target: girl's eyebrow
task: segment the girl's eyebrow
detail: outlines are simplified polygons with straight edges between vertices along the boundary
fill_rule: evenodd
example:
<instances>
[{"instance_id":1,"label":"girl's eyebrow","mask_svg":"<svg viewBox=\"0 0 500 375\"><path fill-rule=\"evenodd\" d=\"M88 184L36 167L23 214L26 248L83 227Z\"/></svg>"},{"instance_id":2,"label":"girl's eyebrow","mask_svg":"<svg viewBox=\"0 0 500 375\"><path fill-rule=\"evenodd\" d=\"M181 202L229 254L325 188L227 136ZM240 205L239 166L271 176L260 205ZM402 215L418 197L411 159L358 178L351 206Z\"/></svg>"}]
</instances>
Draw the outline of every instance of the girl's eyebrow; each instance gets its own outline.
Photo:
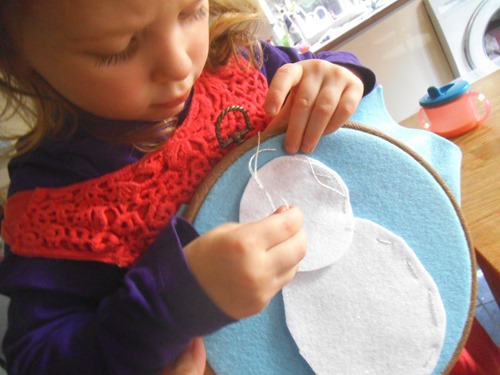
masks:
<instances>
[{"instance_id":1,"label":"girl's eyebrow","mask_svg":"<svg viewBox=\"0 0 500 375\"><path fill-rule=\"evenodd\" d=\"M67 39L68 41L77 43L80 42L97 42L110 39L121 38L129 36L136 33L140 30L144 29L144 25L139 26L137 22L134 26L131 22L129 25L125 25L121 26L117 25L107 25L101 28L101 30L97 29L83 33L75 33L74 35L68 34Z\"/></svg>"},{"instance_id":2,"label":"girl's eyebrow","mask_svg":"<svg viewBox=\"0 0 500 375\"><path fill-rule=\"evenodd\" d=\"M67 36L67 40L72 43L91 43L103 41L118 38L122 38L127 37L136 32L136 30L132 31L133 30L116 30L114 31L107 31L100 34L94 34L74 36Z\"/></svg>"},{"instance_id":3,"label":"girl's eyebrow","mask_svg":"<svg viewBox=\"0 0 500 375\"><path fill-rule=\"evenodd\" d=\"M134 14L131 14L130 18L119 23L112 21L106 24L100 25L100 27L89 30L87 29L79 35L75 34L76 35L67 34L66 39L72 43L95 43L111 39L128 37L131 35L147 29L149 19L142 18ZM184 8L194 8L199 6L205 0L190 0L185 2Z\"/></svg>"},{"instance_id":4,"label":"girl's eyebrow","mask_svg":"<svg viewBox=\"0 0 500 375\"><path fill-rule=\"evenodd\" d=\"M73 33L68 33L66 37L68 41L77 43L80 42L97 42L110 39L127 37L145 28L148 20L134 15L121 20L113 20L107 23L98 23L89 28L79 28Z\"/></svg>"}]
</instances>

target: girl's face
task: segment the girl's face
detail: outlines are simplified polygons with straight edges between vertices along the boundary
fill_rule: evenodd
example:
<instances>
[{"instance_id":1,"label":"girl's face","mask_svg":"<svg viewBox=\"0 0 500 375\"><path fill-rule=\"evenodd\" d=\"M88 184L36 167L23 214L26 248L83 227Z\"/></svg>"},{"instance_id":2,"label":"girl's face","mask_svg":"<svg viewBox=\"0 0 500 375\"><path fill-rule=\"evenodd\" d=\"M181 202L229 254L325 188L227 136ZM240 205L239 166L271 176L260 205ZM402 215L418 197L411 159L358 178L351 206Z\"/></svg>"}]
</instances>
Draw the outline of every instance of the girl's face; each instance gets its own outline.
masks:
<instances>
[{"instance_id":1,"label":"girl's face","mask_svg":"<svg viewBox=\"0 0 500 375\"><path fill-rule=\"evenodd\" d=\"M208 0L36 0L29 3L10 28L16 44L27 67L37 72L57 91L75 105L95 115L111 119L157 121L180 113L196 79L200 76L208 55Z\"/></svg>"}]
</instances>

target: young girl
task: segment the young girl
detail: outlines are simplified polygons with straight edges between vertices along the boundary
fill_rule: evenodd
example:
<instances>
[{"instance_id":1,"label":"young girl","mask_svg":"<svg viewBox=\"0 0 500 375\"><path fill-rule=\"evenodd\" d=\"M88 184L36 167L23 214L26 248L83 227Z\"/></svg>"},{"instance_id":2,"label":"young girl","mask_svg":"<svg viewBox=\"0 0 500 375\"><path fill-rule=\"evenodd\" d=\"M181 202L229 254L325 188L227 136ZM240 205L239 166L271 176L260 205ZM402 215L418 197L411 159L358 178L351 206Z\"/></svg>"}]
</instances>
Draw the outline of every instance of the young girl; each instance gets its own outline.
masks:
<instances>
[{"instance_id":1,"label":"young girl","mask_svg":"<svg viewBox=\"0 0 500 375\"><path fill-rule=\"evenodd\" d=\"M247 129L246 139L269 125L288 123L284 147L291 153L313 151L321 135L334 131L349 118L360 100L375 84L374 75L347 52L300 55L293 50L277 48L254 40L252 29L258 13L251 0L5 0L0 3L0 58L2 91L6 99L4 115L14 110L24 116L32 128L16 142L9 168L11 181L1 235L7 243L5 257L0 267L0 292L10 297L9 326L2 345L10 374L156 374L164 370L185 350L196 355L181 364L199 361L203 348L197 338L262 310L274 295L293 277L306 248L300 209L283 208L259 222L243 224L227 223L199 237L192 226L176 215L181 205L188 203L197 186L219 160L244 139L236 135Z\"/></svg>"}]
</instances>

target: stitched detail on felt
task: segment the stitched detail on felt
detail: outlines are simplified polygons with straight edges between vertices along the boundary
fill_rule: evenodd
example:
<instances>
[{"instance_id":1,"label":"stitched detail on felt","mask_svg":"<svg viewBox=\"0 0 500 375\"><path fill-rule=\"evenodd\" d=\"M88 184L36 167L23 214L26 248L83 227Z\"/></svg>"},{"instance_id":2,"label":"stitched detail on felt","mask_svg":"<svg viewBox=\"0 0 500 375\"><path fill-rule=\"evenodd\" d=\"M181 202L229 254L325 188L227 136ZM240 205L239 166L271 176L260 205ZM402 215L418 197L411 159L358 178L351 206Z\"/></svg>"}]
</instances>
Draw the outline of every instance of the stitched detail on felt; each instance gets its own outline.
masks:
<instances>
[{"instance_id":1,"label":"stitched detail on felt","mask_svg":"<svg viewBox=\"0 0 500 375\"><path fill-rule=\"evenodd\" d=\"M213 74L205 71L195 85L189 116L160 150L147 155L138 162L105 176L62 188L42 188L15 194L7 202L2 234L14 253L19 255L82 260L95 260L129 267L145 250L180 207L190 200L196 189L214 165L235 146L220 149L215 132L215 123L219 114L228 106L239 105L245 108L251 118L252 128L245 138L251 137L266 126L270 119L262 109L267 91L267 83L265 77L255 69L243 70L233 61ZM241 114L232 112L227 114L221 124L221 135L225 139L246 127ZM242 60L243 67L248 63Z\"/></svg>"}]
</instances>

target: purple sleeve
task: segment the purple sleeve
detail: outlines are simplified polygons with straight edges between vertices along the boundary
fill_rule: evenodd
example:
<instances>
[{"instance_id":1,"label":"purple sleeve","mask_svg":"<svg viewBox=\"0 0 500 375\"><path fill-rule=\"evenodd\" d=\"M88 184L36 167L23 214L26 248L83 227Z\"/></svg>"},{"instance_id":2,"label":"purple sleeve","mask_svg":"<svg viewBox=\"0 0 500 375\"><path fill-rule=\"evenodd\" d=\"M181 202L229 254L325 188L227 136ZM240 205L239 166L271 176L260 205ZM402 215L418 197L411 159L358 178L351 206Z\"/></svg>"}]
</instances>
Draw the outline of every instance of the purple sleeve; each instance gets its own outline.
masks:
<instances>
[{"instance_id":1,"label":"purple sleeve","mask_svg":"<svg viewBox=\"0 0 500 375\"><path fill-rule=\"evenodd\" d=\"M263 43L263 60L264 64L260 70L267 78L269 84L278 68L287 63L291 63L315 58L325 60L348 68L358 73L364 85L364 91L363 96L372 91L376 84L375 74L369 69L363 66L355 55L346 51L330 51L320 52L316 55L310 52L300 53L296 49L284 47L277 47L269 44Z\"/></svg>"},{"instance_id":2,"label":"purple sleeve","mask_svg":"<svg viewBox=\"0 0 500 375\"><path fill-rule=\"evenodd\" d=\"M12 298L9 310L9 328L3 343L3 349L8 359L9 374L53 374L68 373L89 374L157 374L183 350L193 337L205 335L234 321L214 305L191 274L182 252L182 247L195 238L197 234L191 225L179 218L173 218L146 253L129 270L97 262L80 262L18 257L9 252L0 267L0 291Z\"/></svg>"}]
</instances>

